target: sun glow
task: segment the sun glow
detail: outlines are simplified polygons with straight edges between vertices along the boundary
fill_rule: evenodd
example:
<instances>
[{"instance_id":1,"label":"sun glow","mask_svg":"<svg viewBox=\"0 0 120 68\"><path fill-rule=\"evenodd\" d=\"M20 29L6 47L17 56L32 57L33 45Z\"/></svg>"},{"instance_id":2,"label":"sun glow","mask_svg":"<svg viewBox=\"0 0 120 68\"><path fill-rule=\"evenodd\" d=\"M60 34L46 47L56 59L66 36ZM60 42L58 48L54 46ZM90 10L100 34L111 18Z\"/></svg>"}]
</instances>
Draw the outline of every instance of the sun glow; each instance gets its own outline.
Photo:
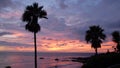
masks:
<instances>
[{"instance_id":1,"label":"sun glow","mask_svg":"<svg viewBox=\"0 0 120 68\"><path fill-rule=\"evenodd\" d=\"M63 49L61 48L57 48L59 47L55 48L49 48L50 51L58 51Z\"/></svg>"},{"instance_id":2,"label":"sun glow","mask_svg":"<svg viewBox=\"0 0 120 68\"><path fill-rule=\"evenodd\" d=\"M72 40L68 39L64 40L63 39L59 40L53 39L47 39L49 38L45 39L46 38L39 40L39 38L37 38L37 48L38 52L94 52L94 48L91 48L91 44L87 44L86 42L78 40ZM34 51L34 45L33 41L29 42L25 41L21 41L26 39L25 38L20 39L18 40L20 44L21 43L25 42L24 43L28 45L19 45L19 47L16 43L16 46L4 46L6 45L0 46L0 51L15 51L26 52L30 52ZM98 52L105 52L109 49L111 51L113 51L112 45L116 45L112 42L111 41L103 43L101 48L98 48ZM21 33L17 33L17 34L14 35L20 37L18 36L23 36L25 35ZM7 40L13 42L16 40Z\"/></svg>"}]
</instances>

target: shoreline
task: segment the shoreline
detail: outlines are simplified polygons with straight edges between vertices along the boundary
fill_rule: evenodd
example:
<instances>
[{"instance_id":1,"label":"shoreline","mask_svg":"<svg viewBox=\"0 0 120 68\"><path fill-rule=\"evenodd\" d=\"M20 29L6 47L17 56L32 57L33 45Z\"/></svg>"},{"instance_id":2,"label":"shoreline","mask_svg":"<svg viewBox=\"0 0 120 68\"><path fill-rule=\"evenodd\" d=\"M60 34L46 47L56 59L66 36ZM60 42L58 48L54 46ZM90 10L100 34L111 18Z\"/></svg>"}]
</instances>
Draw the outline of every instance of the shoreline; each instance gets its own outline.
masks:
<instances>
[{"instance_id":1,"label":"shoreline","mask_svg":"<svg viewBox=\"0 0 120 68\"><path fill-rule=\"evenodd\" d=\"M74 57L70 59L72 60L70 61L76 62L85 63L91 58L89 57L75 57L77 58Z\"/></svg>"},{"instance_id":2,"label":"shoreline","mask_svg":"<svg viewBox=\"0 0 120 68\"><path fill-rule=\"evenodd\" d=\"M115 68L115 67L111 67L114 66L116 66L116 67L117 68L120 68L120 59L120 53L116 53L112 52L110 53L103 53L96 55L95 55L88 57L80 57L74 58L76 57L71 58L71 61L76 62L84 63L83 64L82 68L107 68L107 67L111 68ZM118 64L119 66L117 66L115 65Z\"/></svg>"}]
</instances>

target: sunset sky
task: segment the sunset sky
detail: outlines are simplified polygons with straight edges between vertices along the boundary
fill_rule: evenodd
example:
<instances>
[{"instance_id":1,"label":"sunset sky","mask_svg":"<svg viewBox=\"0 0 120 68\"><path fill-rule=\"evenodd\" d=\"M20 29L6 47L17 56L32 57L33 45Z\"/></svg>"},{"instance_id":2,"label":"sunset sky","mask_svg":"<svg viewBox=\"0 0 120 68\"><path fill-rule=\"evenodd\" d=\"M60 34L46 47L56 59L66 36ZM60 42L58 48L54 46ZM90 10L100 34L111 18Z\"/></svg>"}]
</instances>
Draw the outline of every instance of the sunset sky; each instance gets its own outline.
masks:
<instances>
[{"instance_id":1,"label":"sunset sky","mask_svg":"<svg viewBox=\"0 0 120 68\"><path fill-rule=\"evenodd\" d=\"M25 25L26 23L21 21L21 17L24 11L26 6L29 5L33 4L34 2L38 2L40 7L41 6L43 5L45 10L46 10L48 15L48 19L41 19L40 18L39 23L41 26L41 31L37 33L37 41L38 51L41 52L94 52L94 49L90 47L91 43L87 44L84 38L85 36L85 31L88 30L89 26L94 25L99 25L105 30L104 32L107 36L106 40L103 42L102 46L99 50L99 52L106 52L108 48L109 49L112 51L113 51L112 46L116 44L113 41L112 43L112 38L111 33L116 30L120 31L120 0L0 0L0 51L12 51L29 52L34 51L33 40L33 33L30 32L25 30Z\"/></svg>"}]
</instances>

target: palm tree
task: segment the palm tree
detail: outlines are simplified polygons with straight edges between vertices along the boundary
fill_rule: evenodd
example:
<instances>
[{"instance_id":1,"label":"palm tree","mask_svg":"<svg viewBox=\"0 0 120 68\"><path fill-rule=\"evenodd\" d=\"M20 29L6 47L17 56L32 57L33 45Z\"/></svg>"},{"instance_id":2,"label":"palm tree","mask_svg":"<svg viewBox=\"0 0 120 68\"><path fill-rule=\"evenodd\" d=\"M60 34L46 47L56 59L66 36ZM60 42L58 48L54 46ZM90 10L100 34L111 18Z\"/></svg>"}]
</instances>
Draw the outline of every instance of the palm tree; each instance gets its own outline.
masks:
<instances>
[{"instance_id":1,"label":"palm tree","mask_svg":"<svg viewBox=\"0 0 120 68\"><path fill-rule=\"evenodd\" d=\"M25 29L29 31L34 33L34 41L35 55L35 68L37 68L37 52L36 39L36 33L40 31L41 28L38 22L38 21L39 18L43 18L47 19L46 15L47 17L47 15L46 11L42 9L43 7L44 6L40 6L39 8L38 3L33 3L33 5L28 5L25 10L22 16L22 20L23 22L27 22L26 27L25 25Z\"/></svg>"},{"instance_id":2,"label":"palm tree","mask_svg":"<svg viewBox=\"0 0 120 68\"><path fill-rule=\"evenodd\" d=\"M116 48L119 53L120 51L120 35L119 31L114 31L112 34L113 40L116 44L117 42L117 47Z\"/></svg>"},{"instance_id":3,"label":"palm tree","mask_svg":"<svg viewBox=\"0 0 120 68\"><path fill-rule=\"evenodd\" d=\"M95 54L97 55L98 54L97 49L98 48L102 47L101 46L102 41L105 40L106 36L103 32L104 31L101 27L94 25L92 26L91 27L90 25L89 30L86 31L86 34L85 39L87 42L88 44L89 42L93 45L90 46L95 49Z\"/></svg>"}]
</instances>

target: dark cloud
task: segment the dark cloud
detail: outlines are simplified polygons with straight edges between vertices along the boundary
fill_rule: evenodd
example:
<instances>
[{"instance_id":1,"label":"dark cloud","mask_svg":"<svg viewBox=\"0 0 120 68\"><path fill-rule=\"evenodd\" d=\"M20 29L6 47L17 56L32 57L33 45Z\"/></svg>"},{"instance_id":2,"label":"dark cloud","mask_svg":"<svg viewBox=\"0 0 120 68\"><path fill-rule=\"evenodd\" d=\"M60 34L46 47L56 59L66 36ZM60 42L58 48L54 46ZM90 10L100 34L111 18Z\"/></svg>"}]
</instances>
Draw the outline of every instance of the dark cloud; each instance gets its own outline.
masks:
<instances>
[{"instance_id":1,"label":"dark cloud","mask_svg":"<svg viewBox=\"0 0 120 68\"><path fill-rule=\"evenodd\" d=\"M59 47L66 46L68 44L66 43L61 43L56 45Z\"/></svg>"},{"instance_id":2,"label":"dark cloud","mask_svg":"<svg viewBox=\"0 0 120 68\"><path fill-rule=\"evenodd\" d=\"M7 35L12 35L14 33L8 32L0 32L0 36Z\"/></svg>"},{"instance_id":3,"label":"dark cloud","mask_svg":"<svg viewBox=\"0 0 120 68\"><path fill-rule=\"evenodd\" d=\"M12 5L13 5L12 0L1 0L0 3L0 8L3 8L8 7Z\"/></svg>"},{"instance_id":4,"label":"dark cloud","mask_svg":"<svg viewBox=\"0 0 120 68\"><path fill-rule=\"evenodd\" d=\"M54 16L51 15L47 17L50 19L46 20L46 22L42 23L41 24L42 27L46 28L51 30L60 32L65 30L66 29L65 20L61 18L57 18L53 15Z\"/></svg>"},{"instance_id":5,"label":"dark cloud","mask_svg":"<svg viewBox=\"0 0 120 68\"><path fill-rule=\"evenodd\" d=\"M47 45L42 45L48 48L53 48L51 46Z\"/></svg>"},{"instance_id":6,"label":"dark cloud","mask_svg":"<svg viewBox=\"0 0 120 68\"><path fill-rule=\"evenodd\" d=\"M106 27L112 29L118 29L119 31L120 27L120 20L118 21L111 22L107 25L106 23Z\"/></svg>"},{"instance_id":7,"label":"dark cloud","mask_svg":"<svg viewBox=\"0 0 120 68\"><path fill-rule=\"evenodd\" d=\"M21 6L25 5L20 2L16 0L0 0L0 8L3 9L7 9L5 8L11 9L9 8L14 8L14 9L19 7L20 10Z\"/></svg>"},{"instance_id":8,"label":"dark cloud","mask_svg":"<svg viewBox=\"0 0 120 68\"><path fill-rule=\"evenodd\" d=\"M55 40L52 38L46 37L42 37L42 40Z\"/></svg>"},{"instance_id":9,"label":"dark cloud","mask_svg":"<svg viewBox=\"0 0 120 68\"><path fill-rule=\"evenodd\" d=\"M63 9L67 8L68 7L65 3L66 0L60 0L56 1L58 2L60 8Z\"/></svg>"},{"instance_id":10,"label":"dark cloud","mask_svg":"<svg viewBox=\"0 0 120 68\"><path fill-rule=\"evenodd\" d=\"M76 19L75 23L77 23L78 22L78 24L77 25L73 25L71 31L72 29L73 35L76 35L77 38L78 36L77 40L78 39L84 40L85 32L89 27L89 26L94 25L99 25L105 30L105 34L110 36L111 32L115 30L119 30L120 29L119 25L120 27L119 21L120 23L119 19L120 21L120 12L119 14L120 10L120 0L114 0L116 1L112 0L100 0L102 1L96 0L98 2L94 2L94 5L91 3L93 3L91 0L89 3L89 0L83 0L85 1L79 0L78 3L77 3L73 5L72 4L72 9L74 6L74 8L76 7L77 8L79 13L78 14L82 12L82 16L81 15L78 15L77 18L82 18L80 17L84 18L82 19L87 21L83 21L81 20L79 19L78 21ZM73 17L73 21L76 16L74 14ZM80 20L81 22L85 24L83 24L79 23ZM73 11L76 12L78 11ZM76 37L74 36L72 36L74 37Z\"/></svg>"},{"instance_id":11,"label":"dark cloud","mask_svg":"<svg viewBox=\"0 0 120 68\"><path fill-rule=\"evenodd\" d=\"M91 10L91 11L87 13L91 16L88 17L92 17L89 19L92 19L93 16L93 20L97 20L110 21L108 22L112 21L115 21L120 19L119 17L120 17L119 11L120 13L120 7L119 2L120 4L119 0L115 0L113 3L113 0L103 0L103 1L99 3L100 4L96 6L92 9Z\"/></svg>"},{"instance_id":12,"label":"dark cloud","mask_svg":"<svg viewBox=\"0 0 120 68\"><path fill-rule=\"evenodd\" d=\"M17 44L17 42L10 42L4 41L0 41L0 46L27 46L25 47L30 46L29 44L19 43L19 40Z\"/></svg>"}]
</instances>

